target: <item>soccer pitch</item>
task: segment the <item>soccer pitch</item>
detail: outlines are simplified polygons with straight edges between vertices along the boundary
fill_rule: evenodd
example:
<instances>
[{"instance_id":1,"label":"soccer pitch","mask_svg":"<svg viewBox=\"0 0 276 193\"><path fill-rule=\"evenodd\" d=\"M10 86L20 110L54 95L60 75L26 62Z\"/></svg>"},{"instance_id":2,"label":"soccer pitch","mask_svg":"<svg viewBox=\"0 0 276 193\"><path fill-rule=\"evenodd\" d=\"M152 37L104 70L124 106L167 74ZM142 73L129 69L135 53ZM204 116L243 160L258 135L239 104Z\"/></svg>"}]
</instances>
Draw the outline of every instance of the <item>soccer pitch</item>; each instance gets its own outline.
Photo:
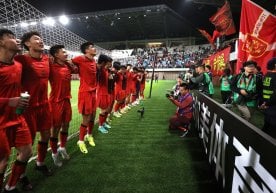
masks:
<instances>
[{"instance_id":1,"label":"soccer pitch","mask_svg":"<svg viewBox=\"0 0 276 193\"><path fill-rule=\"evenodd\" d=\"M58 168L53 165L50 152L48 152L46 162L49 167L54 170L54 175L50 177L44 177L34 169L34 162L29 163L27 173L34 187L33 193L114 193L181 193L185 192L190 193L212 193L216 192L216 183L209 166L202 148L195 131L193 131L185 138L181 138L176 134L172 134L168 132L168 119L175 111L176 107L165 97L166 89L170 89L175 83L175 81L160 81L153 84L152 98L144 100L139 106L134 107L120 118L113 119L112 124L112 128L108 134L103 134L99 133L96 125L93 134L95 139L96 147L90 147L88 144L88 154L82 154L76 145L77 137L71 139L68 143L67 150L71 157L70 161L64 161L62 167ZM72 97L73 119L70 126L70 134L77 132L81 120L77 110L77 94L79 81L72 81ZM142 120L137 112L143 105L145 109L145 114ZM146 88L145 98L148 98L149 82Z\"/></svg>"}]
</instances>

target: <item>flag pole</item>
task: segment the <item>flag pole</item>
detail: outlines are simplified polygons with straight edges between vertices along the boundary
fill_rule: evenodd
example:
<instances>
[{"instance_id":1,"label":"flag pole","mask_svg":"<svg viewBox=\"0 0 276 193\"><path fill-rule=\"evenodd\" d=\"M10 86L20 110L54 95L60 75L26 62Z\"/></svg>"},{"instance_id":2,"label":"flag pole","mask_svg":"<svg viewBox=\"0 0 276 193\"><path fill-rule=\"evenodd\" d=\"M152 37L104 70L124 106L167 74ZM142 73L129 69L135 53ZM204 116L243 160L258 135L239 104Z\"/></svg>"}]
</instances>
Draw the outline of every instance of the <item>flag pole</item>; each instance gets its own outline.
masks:
<instances>
[{"instance_id":1,"label":"flag pole","mask_svg":"<svg viewBox=\"0 0 276 193\"><path fill-rule=\"evenodd\" d=\"M152 86L154 78L155 71L156 59L156 53L154 56L154 60L152 73L151 80L150 89L148 98L151 98L152 90Z\"/></svg>"}]
</instances>

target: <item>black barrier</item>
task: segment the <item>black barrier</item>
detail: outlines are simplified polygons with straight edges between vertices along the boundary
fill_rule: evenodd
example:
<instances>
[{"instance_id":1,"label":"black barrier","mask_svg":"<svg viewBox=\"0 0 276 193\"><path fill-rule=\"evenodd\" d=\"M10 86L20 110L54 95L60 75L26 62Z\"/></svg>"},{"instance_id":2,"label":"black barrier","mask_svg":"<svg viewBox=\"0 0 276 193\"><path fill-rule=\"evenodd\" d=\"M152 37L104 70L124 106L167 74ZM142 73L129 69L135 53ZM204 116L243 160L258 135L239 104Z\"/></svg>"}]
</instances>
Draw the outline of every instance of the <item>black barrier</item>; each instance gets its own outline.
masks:
<instances>
[{"instance_id":1,"label":"black barrier","mask_svg":"<svg viewBox=\"0 0 276 193\"><path fill-rule=\"evenodd\" d=\"M276 140L264 133L259 129L225 108L220 104L199 92L195 91L194 93L195 105L194 115L195 121L195 126L198 130L205 152L213 170L217 180L224 193L252 193L250 192L259 193L276 193Z\"/></svg>"}]
</instances>

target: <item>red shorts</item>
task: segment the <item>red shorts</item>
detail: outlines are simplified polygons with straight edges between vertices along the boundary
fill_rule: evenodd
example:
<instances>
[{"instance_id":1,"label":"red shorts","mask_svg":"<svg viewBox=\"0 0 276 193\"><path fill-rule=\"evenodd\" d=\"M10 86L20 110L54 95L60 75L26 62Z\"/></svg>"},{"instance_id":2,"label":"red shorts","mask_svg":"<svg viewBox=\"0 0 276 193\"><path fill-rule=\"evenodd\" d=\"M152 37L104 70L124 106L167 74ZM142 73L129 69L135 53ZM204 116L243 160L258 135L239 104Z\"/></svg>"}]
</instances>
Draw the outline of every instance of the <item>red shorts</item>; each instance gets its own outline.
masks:
<instances>
[{"instance_id":1,"label":"red shorts","mask_svg":"<svg viewBox=\"0 0 276 193\"><path fill-rule=\"evenodd\" d=\"M99 95L97 99L98 104L97 106L101 109L107 109L109 107L110 103L110 96L108 95Z\"/></svg>"},{"instance_id":2,"label":"red shorts","mask_svg":"<svg viewBox=\"0 0 276 193\"><path fill-rule=\"evenodd\" d=\"M121 90L121 91L116 92L115 98L117 101L121 101L125 99L126 98L126 94L125 90Z\"/></svg>"},{"instance_id":3,"label":"red shorts","mask_svg":"<svg viewBox=\"0 0 276 193\"><path fill-rule=\"evenodd\" d=\"M22 120L21 124L18 124L13 126L7 127L9 128L0 129L0 141L1 139L0 148L0 160L5 157L9 157L9 156L11 152L11 147L20 147L28 145L32 143L32 140L29 128L28 127L27 123L26 123L24 118L22 118Z\"/></svg>"},{"instance_id":4,"label":"red shorts","mask_svg":"<svg viewBox=\"0 0 276 193\"><path fill-rule=\"evenodd\" d=\"M134 87L130 89L131 94L136 94L136 88Z\"/></svg>"},{"instance_id":5,"label":"red shorts","mask_svg":"<svg viewBox=\"0 0 276 193\"><path fill-rule=\"evenodd\" d=\"M96 89L95 91L83 92L79 92L78 97L78 107L79 113L84 114L82 115L87 115L95 113L97 105L96 102Z\"/></svg>"},{"instance_id":6,"label":"red shorts","mask_svg":"<svg viewBox=\"0 0 276 193\"><path fill-rule=\"evenodd\" d=\"M59 102L50 102L51 110L52 110L53 120L53 127L59 127L64 123L69 123L71 121L72 117L72 110L71 106L70 99L66 99Z\"/></svg>"},{"instance_id":7,"label":"red shorts","mask_svg":"<svg viewBox=\"0 0 276 193\"><path fill-rule=\"evenodd\" d=\"M35 107L30 107L24 112L24 116L28 125L30 132L32 136L32 139L34 139L37 131L41 131L50 130L52 126L52 116L49 103Z\"/></svg>"}]
</instances>

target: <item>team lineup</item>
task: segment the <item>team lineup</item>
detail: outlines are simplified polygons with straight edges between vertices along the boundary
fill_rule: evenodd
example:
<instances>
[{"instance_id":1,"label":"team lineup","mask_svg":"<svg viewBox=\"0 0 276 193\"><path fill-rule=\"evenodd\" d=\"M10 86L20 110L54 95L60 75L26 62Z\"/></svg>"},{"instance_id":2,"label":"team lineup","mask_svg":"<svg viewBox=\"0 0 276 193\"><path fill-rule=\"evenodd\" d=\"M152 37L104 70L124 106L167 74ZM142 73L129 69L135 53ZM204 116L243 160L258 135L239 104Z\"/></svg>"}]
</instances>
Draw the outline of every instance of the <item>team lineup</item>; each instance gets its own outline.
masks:
<instances>
[{"instance_id":1,"label":"team lineup","mask_svg":"<svg viewBox=\"0 0 276 193\"><path fill-rule=\"evenodd\" d=\"M0 79L2 83L0 87L0 104L1 108L0 131L0 188L4 186L4 192L20 192L16 187L17 182L20 182L23 190L29 190L34 189L25 172L28 161L32 154L32 147L37 132L41 133L37 146L37 158L35 166L36 170L41 172L46 176L51 176L52 172L44 163L47 153L49 141L52 152L52 158L55 165L61 168L62 164L60 157L66 160L71 159L66 150L69 124L72 118L71 100L71 85L70 83L72 74L79 74L80 82L78 97L78 111L83 116L79 130L79 139L77 143L79 150L84 154L88 153L86 142L88 142L91 147L96 145L92 134L95 123L96 108L100 109L98 131L104 134L108 133L111 126L109 121L111 113L115 117L119 117L134 105L139 104L139 98L144 98L143 94L145 87L146 72L144 68L133 67L129 64L123 65L118 62L113 62L112 58L106 55L100 55L96 63L95 57L97 52L92 42L85 42L79 47L82 54L68 61L68 55L63 45L55 45L51 47L49 51L50 55L44 54L44 46L42 38L38 32L33 31L24 34L21 39L21 44L27 52L20 55L21 49L20 43L16 38L12 31L5 29L0 29ZM5 186L3 184L4 176L12 146L16 148L17 152L16 160L13 165L11 173ZM51 91L48 99L48 83L50 81ZM27 93L30 97L20 97L20 93ZM19 108L24 110L23 114L17 113Z\"/></svg>"}]
</instances>

